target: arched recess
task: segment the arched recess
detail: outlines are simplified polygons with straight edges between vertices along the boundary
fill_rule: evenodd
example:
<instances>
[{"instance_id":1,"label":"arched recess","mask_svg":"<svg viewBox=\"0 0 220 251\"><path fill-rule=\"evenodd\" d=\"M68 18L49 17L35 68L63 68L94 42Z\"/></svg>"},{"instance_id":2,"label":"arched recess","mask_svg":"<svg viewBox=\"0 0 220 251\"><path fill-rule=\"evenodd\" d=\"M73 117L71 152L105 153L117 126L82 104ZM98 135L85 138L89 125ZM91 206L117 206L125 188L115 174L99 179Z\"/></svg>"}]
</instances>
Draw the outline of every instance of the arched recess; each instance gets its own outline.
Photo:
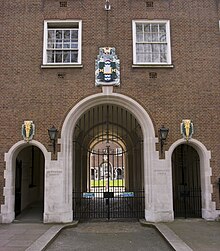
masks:
<instances>
[{"instance_id":1,"label":"arched recess","mask_svg":"<svg viewBox=\"0 0 220 251\"><path fill-rule=\"evenodd\" d=\"M215 202L212 201L212 194L213 190L211 182L211 178L212 172L210 164L211 154L201 142L195 139L190 139L187 144L188 144L194 148L197 152L199 156L200 164L200 174L201 184L202 214L202 218L209 220L213 220L217 218L217 213L216 209ZM171 161L172 159L172 155L174 151L178 146L182 144L186 144L186 140L184 139L180 139L171 145L168 152L166 154L166 159L170 162L169 165L172 170L172 165Z\"/></svg>"},{"instance_id":2,"label":"arched recess","mask_svg":"<svg viewBox=\"0 0 220 251\"><path fill-rule=\"evenodd\" d=\"M117 93L113 93L111 87L104 87L102 93L91 95L82 100L73 107L67 115L62 128L61 137L58 141L62 150L58 154L58 161L62 161L62 167L63 165L62 174L63 178L62 185L62 205L64 213L63 214L63 219L60 213L55 216L60 217L60 221L64 221L67 222L72 220L72 180L73 154L73 141L72 143L74 129L79 118L87 110L92 107L104 104L113 104L124 108L134 115L141 127L143 135L143 151L144 173L145 206L145 218L150 221L171 220L172 218L172 214L170 210L170 202L165 201L164 195L160 198L162 202L157 202L158 192L154 193L155 184L154 179L154 168L160 168L164 161L159 160L159 155L156 149L156 144L158 140L155 136L155 132L153 124L150 117L144 108L134 100L124 95ZM166 189L165 190L170 198L170 191L167 191L167 183L165 184L159 184L158 189ZM52 216L52 212L48 211L47 213L47 221L50 222L54 217L54 213ZM170 179L169 171L165 170L165 174ZM158 175L161 175L160 170L158 170ZM51 192L50 196L53 196Z\"/></svg>"},{"instance_id":3,"label":"arched recess","mask_svg":"<svg viewBox=\"0 0 220 251\"><path fill-rule=\"evenodd\" d=\"M20 141L13 145L7 153L5 153L5 158L6 168L4 172L5 184L5 186L3 190L4 198L4 203L1 207L1 222L4 223L11 223L15 218L15 188L16 168L16 160L20 152L26 148L28 146L34 146L37 148L39 148L42 153L44 157L44 168L46 169L47 164L51 157L51 153L49 153L45 147L39 142L35 140L33 140L28 143L24 141Z\"/></svg>"}]
</instances>

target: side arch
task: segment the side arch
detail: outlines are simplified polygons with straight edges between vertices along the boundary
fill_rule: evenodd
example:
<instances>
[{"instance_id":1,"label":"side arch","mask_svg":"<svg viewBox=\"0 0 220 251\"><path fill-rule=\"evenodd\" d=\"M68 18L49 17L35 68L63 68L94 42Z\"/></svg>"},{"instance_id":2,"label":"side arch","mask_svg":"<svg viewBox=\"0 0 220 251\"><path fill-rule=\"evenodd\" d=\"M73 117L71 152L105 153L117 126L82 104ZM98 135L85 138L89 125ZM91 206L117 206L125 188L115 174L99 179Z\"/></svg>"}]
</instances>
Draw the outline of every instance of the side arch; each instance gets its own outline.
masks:
<instances>
[{"instance_id":1,"label":"side arch","mask_svg":"<svg viewBox=\"0 0 220 251\"><path fill-rule=\"evenodd\" d=\"M217 213L216 209L215 202L212 201L212 196L213 188L211 182L211 180L212 170L210 165L211 153L201 142L195 139L190 139L187 144L188 144L194 148L197 152L199 156L200 160L200 172L201 186L202 208L202 218L206 219L207 220L213 220L217 218ZM169 162L170 169L172 169L172 155L177 146L181 145L182 144L186 144L186 142L184 139L180 139L175 142L174 142L166 153L166 157Z\"/></svg>"},{"instance_id":2,"label":"side arch","mask_svg":"<svg viewBox=\"0 0 220 251\"><path fill-rule=\"evenodd\" d=\"M15 186L15 168L16 158L19 152L26 147L31 145L34 146L38 147L42 152L44 156L45 160L45 170L49 160L51 159L51 153L48 152L44 145L39 142L35 140L30 141L32 142L27 143L23 141L20 141L13 145L7 153L6 152L4 158L6 165L6 167L4 173L5 183L5 187L3 188L4 200L5 200L3 205L1 205L1 222L4 223L10 223L14 220L15 216L14 208L15 202L15 196L14 192Z\"/></svg>"}]
</instances>

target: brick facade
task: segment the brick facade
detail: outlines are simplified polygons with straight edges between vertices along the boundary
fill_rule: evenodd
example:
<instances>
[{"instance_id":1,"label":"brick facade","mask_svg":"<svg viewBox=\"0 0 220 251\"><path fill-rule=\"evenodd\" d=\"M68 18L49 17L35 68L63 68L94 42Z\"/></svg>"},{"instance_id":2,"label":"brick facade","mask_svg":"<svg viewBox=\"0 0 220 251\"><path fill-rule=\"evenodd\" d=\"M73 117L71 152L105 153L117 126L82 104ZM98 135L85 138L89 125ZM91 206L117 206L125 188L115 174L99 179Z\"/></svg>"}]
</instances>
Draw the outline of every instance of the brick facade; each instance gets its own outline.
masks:
<instances>
[{"instance_id":1,"label":"brick facade","mask_svg":"<svg viewBox=\"0 0 220 251\"><path fill-rule=\"evenodd\" d=\"M47 129L54 124L60 132L65 118L71 108L84 98L90 95L101 92L100 88L95 86L94 72L96 59L99 47L108 46L115 47L121 63L121 83L119 87L114 87L114 92L123 94L132 98L141 104L150 116L153 122L156 133L163 123L170 129L165 150L168 150L173 143L182 137L180 133L180 124L182 120L187 118L193 121L195 129L193 137L202 143L211 153L211 162L212 172L211 181L213 185L213 201L216 202L217 209L220 209L218 180L220 176L220 157L219 153L220 145L219 119L220 95L219 81L220 77L220 31L219 27L220 13L220 0L155 0L151 1L141 0L110 0L111 11L104 11L105 0L78 0L74 1L40 0L3 0L1 8L2 23L1 36L1 87L0 164L0 204L4 202L3 192L5 163L4 154L17 142L22 140L21 131L21 126L24 120L33 120L36 126L36 134L34 139L40 142L51 152ZM52 19L73 19L82 20L82 68L42 68L43 44L43 21ZM172 61L174 68L162 68L132 67L132 21L137 19L159 19L170 20Z\"/></svg>"}]
</instances>

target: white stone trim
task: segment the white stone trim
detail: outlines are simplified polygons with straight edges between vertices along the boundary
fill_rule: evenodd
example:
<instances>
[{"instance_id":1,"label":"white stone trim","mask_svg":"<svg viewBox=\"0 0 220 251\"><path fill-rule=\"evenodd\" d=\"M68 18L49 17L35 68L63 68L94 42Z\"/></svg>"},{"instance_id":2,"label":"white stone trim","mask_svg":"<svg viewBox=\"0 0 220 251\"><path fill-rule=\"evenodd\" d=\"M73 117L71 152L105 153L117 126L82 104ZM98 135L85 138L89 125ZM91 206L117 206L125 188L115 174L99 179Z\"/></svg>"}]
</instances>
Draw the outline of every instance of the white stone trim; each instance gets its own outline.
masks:
<instances>
[{"instance_id":1,"label":"white stone trim","mask_svg":"<svg viewBox=\"0 0 220 251\"><path fill-rule=\"evenodd\" d=\"M15 186L15 174L16 158L19 152L28 145L34 145L40 149L44 155L45 159L45 178L44 201L44 223L50 223L54 222L61 223L71 222L73 220L72 203L72 179L73 157L73 144L72 140L75 126L80 116L90 108L102 104L114 104L122 107L126 109L135 116L142 129L143 135L143 150L144 172L145 194L145 220L152 222L170 221L174 220L173 207L172 178L172 153L177 146L186 142L183 138L173 143L167 152L165 152L165 159L159 159L159 153L156 149L156 143L158 143L158 139L155 135L155 130L151 118L143 107L138 103L129 97L118 93L114 93L112 87L102 87L103 92L89 96L82 100L73 107L65 118L61 131L61 137L58 141L61 149L58 153L57 160L51 160L51 154L42 144L37 141L33 140L29 143L22 141L17 142L5 155L6 169L4 173L5 181L4 193L5 201L1 208L1 223L9 223L14 220ZM212 199L211 169L210 164L211 154L202 143L192 138L188 144L191 144L197 151L200 157L201 178L202 198L202 218L209 220L217 219L219 212L215 208L215 203Z\"/></svg>"},{"instance_id":2,"label":"white stone trim","mask_svg":"<svg viewBox=\"0 0 220 251\"><path fill-rule=\"evenodd\" d=\"M28 143L22 140L13 145L8 152L7 154L6 152L4 157L6 164L6 168L4 172L5 183L5 187L3 189L4 200L4 204L1 205L1 210L0 219L1 223L10 223L14 220L15 216L14 208L15 202L15 174L16 158L19 152L26 147L30 145L33 145L39 148L42 152L44 156L45 160L45 169L46 169L51 158L51 155L41 143L35 140L33 140Z\"/></svg>"},{"instance_id":3,"label":"white stone trim","mask_svg":"<svg viewBox=\"0 0 220 251\"><path fill-rule=\"evenodd\" d=\"M72 169L73 163L72 150L73 152L72 138L77 121L83 113L93 106L104 104L114 104L125 108L135 116L139 123L142 129L144 141L143 145L144 157L144 171L145 193L145 216L147 221L169 221L173 220L172 201L172 191L169 186L171 179L171 174L169 169L165 164L167 160L159 160L159 155L156 149L156 144L158 140L155 136L155 132L153 124L150 117L143 107L131 98L121 94L112 92L112 89L107 88L103 88L103 93L96 94L89 96L82 100L73 107L65 119L61 132L61 137L58 141L61 146L61 151L58 155L58 161L62 161L63 172L63 195L64 201L62 202L66 205L66 209L71 215L72 211ZM159 184L155 183L160 179L160 175L165 176L165 184ZM161 190L165 192L161 196Z\"/></svg>"}]
</instances>

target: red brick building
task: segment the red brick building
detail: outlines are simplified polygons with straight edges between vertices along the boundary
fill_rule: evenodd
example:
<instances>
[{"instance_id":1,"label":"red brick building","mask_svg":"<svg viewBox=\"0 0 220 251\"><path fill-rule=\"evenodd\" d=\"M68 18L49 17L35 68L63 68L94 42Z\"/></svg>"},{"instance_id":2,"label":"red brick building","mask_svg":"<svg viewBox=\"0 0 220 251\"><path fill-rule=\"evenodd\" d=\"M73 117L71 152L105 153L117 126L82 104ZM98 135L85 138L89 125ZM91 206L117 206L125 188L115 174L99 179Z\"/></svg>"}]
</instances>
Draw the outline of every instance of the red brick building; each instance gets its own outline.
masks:
<instances>
[{"instance_id":1,"label":"red brick building","mask_svg":"<svg viewBox=\"0 0 220 251\"><path fill-rule=\"evenodd\" d=\"M77 201L73 199L76 191L83 194L90 193L88 183L91 179L90 154L101 141L106 147L117 144L124 154L125 191L131 192L136 205L140 199L135 200L135 191L144 191L144 202L143 215L147 221L170 221L177 217L201 217L207 219L218 219L220 212L220 195L219 114L220 90L219 86L220 72L220 1L216 0L121 0L78 0L74 1L44 0L3 0L1 11L2 23L1 28L1 71L0 184L1 222L5 223L13 221L21 212L32 204L40 202L44 222L70 222L74 217ZM49 140L48 131L54 125L58 133L54 141ZM168 137L162 141L160 134L163 126L169 130ZM184 120L188 120L189 124L181 124ZM115 199L111 196L109 203Z\"/></svg>"}]
</instances>

